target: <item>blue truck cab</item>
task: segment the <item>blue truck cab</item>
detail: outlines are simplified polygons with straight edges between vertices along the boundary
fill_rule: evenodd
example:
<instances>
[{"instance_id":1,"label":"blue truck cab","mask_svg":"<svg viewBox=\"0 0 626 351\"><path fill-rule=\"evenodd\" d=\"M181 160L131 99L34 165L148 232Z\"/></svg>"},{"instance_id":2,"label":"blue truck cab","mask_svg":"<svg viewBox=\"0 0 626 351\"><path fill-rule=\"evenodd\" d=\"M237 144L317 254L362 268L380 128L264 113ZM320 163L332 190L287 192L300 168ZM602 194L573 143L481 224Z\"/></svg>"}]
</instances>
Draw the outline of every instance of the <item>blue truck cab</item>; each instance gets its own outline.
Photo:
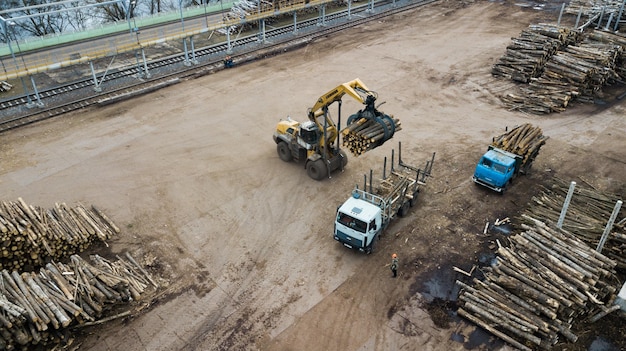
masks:
<instances>
[{"instance_id":1,"label":"blue truck cab","mask_svg":"<svg viewBox=\"0 0 626 351\"><path fill-rule=\"evenodd\" d=\"M489 146L488 150L481 158L476 166L472 180L476 183L498 192L503 193L507 186L511 183L513 179L520 171L520 166L522 162L522 157L520 156L492 146Z\"/></svg>"}]
</instances>

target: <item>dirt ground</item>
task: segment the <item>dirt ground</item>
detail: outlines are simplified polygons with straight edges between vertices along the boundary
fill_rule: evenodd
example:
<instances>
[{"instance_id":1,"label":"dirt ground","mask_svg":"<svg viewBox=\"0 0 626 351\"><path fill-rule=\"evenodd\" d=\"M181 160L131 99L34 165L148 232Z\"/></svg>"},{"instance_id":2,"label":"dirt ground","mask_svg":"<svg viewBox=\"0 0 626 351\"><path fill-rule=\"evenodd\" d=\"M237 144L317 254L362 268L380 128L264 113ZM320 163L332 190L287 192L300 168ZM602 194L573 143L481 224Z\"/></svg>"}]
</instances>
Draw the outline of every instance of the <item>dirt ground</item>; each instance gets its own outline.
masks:
<instances>
[{"instance_id":1,"label":"dirt ground","mask_svg":"<svg viewBox=\"0 0 626 351\"><path fill-rule=\"evenodd\" d=\"M119 237L92 251L109 256L128 251L141 260L162 283L162 287L135 305L133 317L79 330L73 346L81 350L503 350L513 349L454 315L458 280L464 277L452 269L487 265L497 234L482 234L486 222L505 217L514 218L553 176L585 183L622 196L626 193L626 131L625 108L622 102L575 106L558 115L538 116L504 110L496 97L508 85L490 77L490 66L501 56L510 40L531 23L556 21L558 13L497 1L440 1L425 7L353 29L285 54L179 84L130 101L65 116L2 135L0 191L8 201L19 197L36 206L51 207L55 202L95 204L123 229ZM364 155L350 158L346 171L320 182L309 179L302 165L280 161L271 134L280 118L306 119L306 109L332 87L357 77L379 94L380 110L399 118L403 127L390 142ZM331 239L334 212L369 169L377 170L400 141L404 160L422 165L436 152L433 174L412 213L389 227L372 256L350 251ZM475 163L493 136L524 121L536 124L550 137L536 161L533 173L522 178L504 197L475 186L470 179ZM624 323L615 317L607 329L581 326L579 344L557 344L559 350L586 350L598 337L625 348L624 336L610 334L610 329ZM392 279L388 265L393 251L400 256L399 279ZM346 97L341 112L345 116L362 107Z\"/></svg>"}]
</instances>

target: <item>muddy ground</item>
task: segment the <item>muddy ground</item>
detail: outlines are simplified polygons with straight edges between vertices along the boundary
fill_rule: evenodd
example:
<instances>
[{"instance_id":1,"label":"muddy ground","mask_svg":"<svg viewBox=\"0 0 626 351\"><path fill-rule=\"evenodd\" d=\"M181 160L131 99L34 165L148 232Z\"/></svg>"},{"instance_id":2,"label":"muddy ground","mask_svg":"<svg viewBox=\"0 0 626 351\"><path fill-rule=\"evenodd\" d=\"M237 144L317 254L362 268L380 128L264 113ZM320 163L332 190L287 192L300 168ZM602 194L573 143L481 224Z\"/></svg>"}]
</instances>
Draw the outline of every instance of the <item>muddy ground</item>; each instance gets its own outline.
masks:
<instances>
[{"instance_id":1,"label":"muddy ground","mask_svg":"<svg viewBox=\"0 0 626 351\"><path fill-rule=\"evenodd\" d=\"M510 40L531 23L556 22L558 12L502 1L440 1L431 5L352 29L279 56L201 77L125 102L69 115L3 134L0 188L4 198L51 208L55 202L95 204L123 229L119 237L92 250L108 257L128 251L141 260L160 281L162 287L134 304L134 316L78 331L71 347L83 350L507 350L513 349L456 316L456 279L468 279L452 267L481 274L480 268L490 264L496 239L506 240L503 234L482 232L486 222L505 217L515 218L553 176L588 183L603 191L625 194L626 125L624 103L607 97L605 105L572 105L566 112L543 117L505 110L497 97L510 85L490 76L490 66L501 56ZM301 165L280 161L271 134L280 118L306 119L306 109L330 88L358 77L380 96L381 110L400 119L403 128L392 140L364 155L350 158L347 169L319 183L310 179ZM388 228L372 256L350 251L331 239L334 212L370 168L376 171L401 141L404 160L421 166L436 152L434 171L412 213ZM475 164L493 136L509 127L526 122L537 124L549 138L529 175L521 178L503 197L473 184L470 179ZM618 350L626 347L621 320L613 314L595 325L577 324L578 344L557 344L556 350L586 350L604 340ZM399 278L392 278L388 265L394 251L400 258ZM341 111L344 116L362 107L346 97Z\"/></svg>"}]
</instances>

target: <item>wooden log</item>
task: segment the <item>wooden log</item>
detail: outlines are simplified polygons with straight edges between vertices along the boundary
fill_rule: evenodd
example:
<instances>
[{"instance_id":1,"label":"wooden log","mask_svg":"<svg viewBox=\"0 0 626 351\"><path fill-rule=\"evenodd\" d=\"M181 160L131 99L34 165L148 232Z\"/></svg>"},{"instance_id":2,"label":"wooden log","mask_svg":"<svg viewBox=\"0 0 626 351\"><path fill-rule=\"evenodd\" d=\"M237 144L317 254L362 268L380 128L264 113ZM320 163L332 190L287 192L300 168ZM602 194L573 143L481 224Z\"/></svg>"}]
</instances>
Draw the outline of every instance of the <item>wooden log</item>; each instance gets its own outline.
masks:
<instances>
[{"instance_id":1,"label":"wooden log","mask_svg":"<svg viewBox=\"0 0 626 351\"><path fill-rule=\"evenodd\" d=\"M34 293L43 304L53 313L54 319L50 319L54 321L58 321L62 327L66 327L70 324L71 320L70 319L59 306L54 303L46 293L34 280L30 273L22 273L22 277ZM55 328L55 330L59 328L58 323Z\"/></svg>"},{"instance_id":2,"label":"wooden log","mask_svg":"<svg viewBox=\"0 0 626 351\"><path fill-rule=\"evenodd\" d=\"M522 344L508 335L494 328L488 323L485 322L472 314L468 313L464 309L460 308L457 310L457 314L467 319L500 338L501 339L515 347L523 351L532 351L532 349Z\"/></svg>"}]
</instances>

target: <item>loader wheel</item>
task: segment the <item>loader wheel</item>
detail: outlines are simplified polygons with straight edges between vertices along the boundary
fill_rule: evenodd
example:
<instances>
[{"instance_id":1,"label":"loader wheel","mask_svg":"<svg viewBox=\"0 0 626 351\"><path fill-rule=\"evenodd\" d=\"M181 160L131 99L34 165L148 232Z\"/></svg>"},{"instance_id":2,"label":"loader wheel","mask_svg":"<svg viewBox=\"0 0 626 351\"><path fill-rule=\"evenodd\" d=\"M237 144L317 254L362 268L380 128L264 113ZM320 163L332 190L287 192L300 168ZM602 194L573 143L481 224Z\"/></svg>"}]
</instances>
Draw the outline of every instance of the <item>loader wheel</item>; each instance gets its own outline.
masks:
<instances>
[{"instance_id":1,"label":"loader wheel","mask_svg":"<svg viewBox=\"0 0 626 351\"><path fill-rule=\"evenodd\" d=\"M282 141L277 144L277 152L281 160L285 162L290 162L292 159L292 155L289 147L286 142Z\"/></svg>"},{"instance_id":2,"label":"loader wheel","mask_svg":"<svg viewBox=\"0 0 626 351\"><path fill-rule=\"evenodd\" d=\"M317 160L308 162L307 167L306 165L307 171L307 173L310 178L317 180L322 180L327 174L327 168L322 158Z\"/></svg>"},{"instance_id":3,"label":"loader wheel","mask_svg":"<svg viewBox=\"0 0 626 351\"><path fill-rule=\"evenodd\" d=\"M348 162L348 158L346 152L344 150L340 150L339 153L341 155L342 159L342 168L343 170L346 166Z\"/></svg>"}]
</instances>

